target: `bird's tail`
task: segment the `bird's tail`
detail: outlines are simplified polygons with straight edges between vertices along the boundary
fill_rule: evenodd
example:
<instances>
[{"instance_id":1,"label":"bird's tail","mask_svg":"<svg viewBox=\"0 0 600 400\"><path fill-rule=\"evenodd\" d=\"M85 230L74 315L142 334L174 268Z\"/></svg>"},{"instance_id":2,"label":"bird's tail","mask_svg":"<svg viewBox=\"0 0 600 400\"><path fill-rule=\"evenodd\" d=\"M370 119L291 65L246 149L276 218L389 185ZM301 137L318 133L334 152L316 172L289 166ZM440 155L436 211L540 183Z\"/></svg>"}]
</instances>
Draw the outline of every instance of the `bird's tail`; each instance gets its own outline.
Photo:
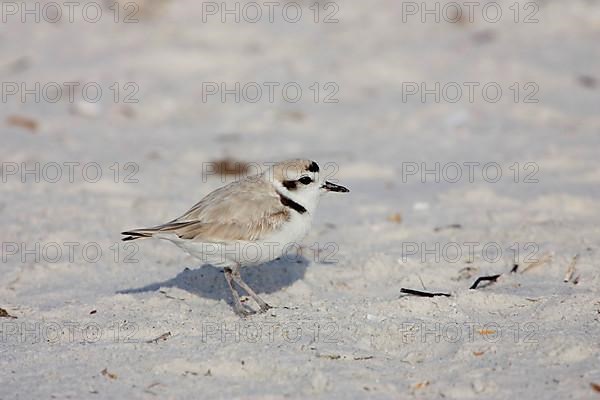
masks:
<instances>
[{"instance_id":1,"label":"bird's tail","mask_svg":"<svg viewBox=\"0 0 600 400\"><path fill-rule=\"evenodd\" d=\"M191 221L181 222L171 221L171 222L161 225L150 228L144 228L136 229L125 231L120 233L124 235L128 235L121 240L123 241L130 241L142 238L148 238L152 237L156 234L161 233L174 233L178 235L180 234L179 230L199 223L198 221Z\"/></svg>"},{"instance_id":2,"label":"bird's tail","mask_svg":"<svg viewBox=\"0 0 600 400\"><path fill-rule=\"evenodd\" d=\"M122 238L122 241L130 241L142 238L147 238L152 236L156 231L151 229L136 229L134 230L133 230L121 232L121 234L126 235L128 235L126 237Z\"/></svg>"}]
</instances>

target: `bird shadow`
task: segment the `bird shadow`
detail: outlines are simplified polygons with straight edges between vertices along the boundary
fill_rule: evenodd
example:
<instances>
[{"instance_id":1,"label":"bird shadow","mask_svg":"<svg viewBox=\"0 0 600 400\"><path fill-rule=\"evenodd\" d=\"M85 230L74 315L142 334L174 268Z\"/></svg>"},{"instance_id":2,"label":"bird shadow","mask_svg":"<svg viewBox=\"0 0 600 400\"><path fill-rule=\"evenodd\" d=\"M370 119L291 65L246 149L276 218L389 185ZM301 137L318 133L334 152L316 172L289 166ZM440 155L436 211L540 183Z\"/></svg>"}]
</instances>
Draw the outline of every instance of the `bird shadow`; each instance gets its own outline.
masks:
<instances>
[{"instance_id":1,"label":"bird shadow","mask_svg":"<svg viewBox=\"0 0 600 400\"><path fill-rule=\"evenodd\" d=\"M129 294L155 291L167 287L176 287L201 297L217 300L223 300L232 305L231 293L223 275L223 269L206 264L197 269L186 268L175 277L166 281L152 283L142 287L125 289L117 291L118 294ZM305 257L301 256L291 260L283 258L256 266L241 269L241 273L243 280L258 293L273 293L291 285L298 280L302 279L310 262Z\"/></svg>"}]
</instances>

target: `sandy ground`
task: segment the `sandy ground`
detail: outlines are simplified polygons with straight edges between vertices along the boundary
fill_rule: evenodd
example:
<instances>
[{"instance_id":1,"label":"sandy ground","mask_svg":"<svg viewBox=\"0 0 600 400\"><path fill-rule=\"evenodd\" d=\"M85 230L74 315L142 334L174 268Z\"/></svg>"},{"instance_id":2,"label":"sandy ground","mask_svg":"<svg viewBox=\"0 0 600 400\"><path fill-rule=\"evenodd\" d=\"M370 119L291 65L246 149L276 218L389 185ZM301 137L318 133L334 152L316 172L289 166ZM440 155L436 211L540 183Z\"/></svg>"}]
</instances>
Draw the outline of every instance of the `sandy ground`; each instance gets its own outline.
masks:
<instances>
[{"instance_id":1,"label":"sandy ground","mask_svg":"<svg viewBox=\"0 0 600 400\"><path fill-rule=\"evenodd\" d=\"M599 137L600 5L587 1L520 3L517 23L510 2L498 2L504 16L496 23L483 19L480 4L472 22L425 21L402 8L409 4L391 1L321 3L317 24L312 3L302 2L303 17L297 24L285 20L277 7L272 21L222 23L220 15L204 13L198 1L143 2L138 9L121 9L117 24L107 4L100 22L85 22L76 8L75 22L20 22L4 4L0 44L3 103L0 109L2 177L0 203L2 249L0 307L13 317L0 317L0 399L225 398L544 398L596 398L600 390L599 343ZM169 243L144 241L130 248L120 242L120 230L163 222L180 214L200 198L222 184L220 177L205 177L207 162L227 158L261 163L296 157L315 159L352 193L324 197L302 254L243 271L244 277L275 309L242 321L233 314L222 273L193 259ZM279 83L271 103L266 92L254 104L248 91L238 103L233 96L207 95L207 83ZM35 83L93 83L103 91L98 103L87 101L80 89L51 103L51 93L35 89ZM411 83L431 89L440 82L440 96L406 95ZM490 83L503 90L497 102L488 101L480 89ZM452 294L431 298L402 295L401 288ZM296 103L278 89L291 82L303 91ZM502 274L495 283L468 290L478 276ZM40 95L8 94L23 82ZM465 89L458 102L453 100L451 81ZM477 82L473 100L469 102L466 82ZM420 175L440 164L440 176ZM139 23L122 23L131 11Z\"/></svg>"}]
</instances>

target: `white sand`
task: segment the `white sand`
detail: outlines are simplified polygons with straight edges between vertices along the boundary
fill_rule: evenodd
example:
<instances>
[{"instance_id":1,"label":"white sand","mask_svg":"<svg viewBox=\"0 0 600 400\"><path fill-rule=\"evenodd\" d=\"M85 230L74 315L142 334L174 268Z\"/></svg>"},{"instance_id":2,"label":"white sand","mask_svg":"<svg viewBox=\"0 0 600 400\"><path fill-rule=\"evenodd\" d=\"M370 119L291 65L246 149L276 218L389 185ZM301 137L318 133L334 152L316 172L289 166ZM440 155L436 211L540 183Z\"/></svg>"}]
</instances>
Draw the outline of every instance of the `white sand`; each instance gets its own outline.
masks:
<instances>
[{"instance_id":1,"label":"white sand","mask_svg":"<svg viewBox=\"0 0 600 400\"><path fill-rule=\"evenodd\" d=\"M18 319L0 318L0 399L225 398L491 398L595 398L591 382L600 383L598 233L600 88L583 86L580 75L600 79L598 44L600 5L585 1L542 1L537 24L513 23L508 4L502 3L506 18L492 25L478 16L473 24L402 22L401 2L339 2L338 24L313 24L308 1L303 22L220 23L216 16L203 23L199 3L189 0L177 2L144 2L138 24L113 24L111 15L99 23L21 24L10 17L0 33L2 82L98 82L104 91L99 104L59 102L6 100L1 106L1 162L45 166L79 161L72 184L65 175L56 183L21 183L20 174L5 176L0 186L2 256L0 306ZM242 271L248 283L277 309L242 321L233 314L222 273L201 264L166 242L142 241L130 260L119 236L120 230L159 223L174 217L222 183L217 178L202 182L202 164L226 156L258 163L301 156L340 166L335 178L352 189L350 194L324 198L306 246L336 244L333 263L305 251L306 260L277 262ZM202 101L202 82L298 82L305 94L298 103L282 102L280 92L274 103ZM402 82L496 82L504 89L501 101L491 104L477 95L474 102L402 100ZM403 163L498 162L504 175L497 183L485 182L478 167L475 181L421 183L417 174L402 180ZM407 242L433 246L478 242L471 264L466 254L456 262L407 250ZM339 85L338 104L313 103L309 86L318 81L324 98L326 81ZM139 104L113 103L113 83L137 83ZM512 83L521 85L536 82L538 104L513 103ZM97 161L104 175L97 184L84 181L80 166ZM424 298L400 295L401 287L452 293L451 297ZM37 132L7 124L9 116L28 117L38 122ZM477 276L504 273L494 285L467 290ZM483 258L481 251L485 243L498 243L504 253L497 261ZM550 261L526 270L527 243L534 243L534 258L551 257ZM525 183L527 162L535 163L537 183ZM136 164L135 183L125 183L127 161ZM574 255L580 254L569 283L562 280ZM519 249L519 272L510 275L515 244ZM511 167L517 161L521 172L516 184ZM77 242L72 261L67 253L70 242ZM113 177L115 161L121 173L116 184ZM93 260L96 246L103 251L98 261ZM57 246L63 253L59 260L52 260ZM166 340L146 343L170 331ZM460 229L433 229L459 223ZM387 220L399 212L401 223Z\"/></svg>"}]
</instances>

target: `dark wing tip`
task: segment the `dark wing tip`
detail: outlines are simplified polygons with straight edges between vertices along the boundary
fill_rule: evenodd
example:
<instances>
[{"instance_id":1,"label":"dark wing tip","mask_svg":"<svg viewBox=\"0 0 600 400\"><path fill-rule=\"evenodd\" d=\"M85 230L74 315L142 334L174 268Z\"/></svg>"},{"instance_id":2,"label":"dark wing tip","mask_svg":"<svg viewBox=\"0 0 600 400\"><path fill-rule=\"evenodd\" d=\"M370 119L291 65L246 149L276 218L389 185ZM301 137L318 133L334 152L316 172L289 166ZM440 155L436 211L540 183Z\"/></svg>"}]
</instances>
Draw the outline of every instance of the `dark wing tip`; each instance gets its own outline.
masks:
<instances>
[{"instance_id":1,"label":"dark wing tip","mask_svg":"<svg viewBox=\"0 0 600 400\"><path fill-rule=\"evenodd\" d=\"M130 241L146 237L150 237L151 235L146 233L142 233L137 231L125 231L120 233L123 235L129 235L126 237L122 238L122 241Z\"/></svg>"}]
</instances>

